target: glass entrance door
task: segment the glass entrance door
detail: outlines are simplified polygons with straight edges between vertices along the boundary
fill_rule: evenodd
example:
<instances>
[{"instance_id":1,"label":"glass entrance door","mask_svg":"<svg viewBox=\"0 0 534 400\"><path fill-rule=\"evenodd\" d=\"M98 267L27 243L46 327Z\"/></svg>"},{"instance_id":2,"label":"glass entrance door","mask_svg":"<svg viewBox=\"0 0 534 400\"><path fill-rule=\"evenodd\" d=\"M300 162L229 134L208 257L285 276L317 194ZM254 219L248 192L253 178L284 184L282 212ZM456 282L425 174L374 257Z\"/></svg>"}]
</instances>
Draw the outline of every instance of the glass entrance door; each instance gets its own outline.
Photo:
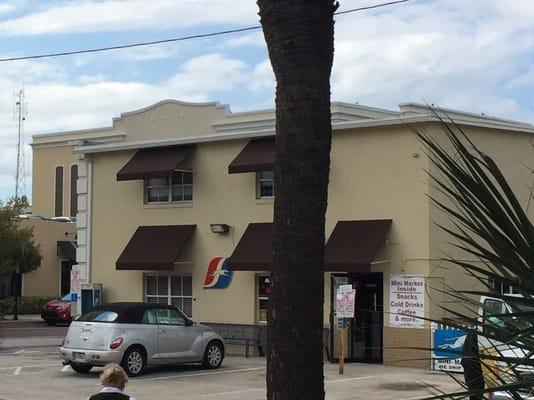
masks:
<instances>
[{"instance_id":1,"label":"glass entrance door","mask_svg":"<svg viewBox=\"0 0 534 400\"><path fill-rule=\"evenodd\" d=\"M350 356L353 361L358 361L372 363L382 363L383 319L383 291L382 274L352 275L353 285L356 289L356 294L355 317L351 325L350 332L351 352Z\"/></svg>"},{"instance_id":2,"label":"glass entrance door","mask_svg":"<svg viewBox=\"0 0 534 400\"><path fill-rule=\"evenodd\" d=\"M339 331L335 315L335 295L340 284L352 284L356 290L355 309L355 317L349 321L348 330L348 340L345 356L347 361L374 363L381 363L383 359L382 353L383 333L383 278L381 273L370 273L366 274L356 274L336 275L332 276L332 312L331 325L332 339L331 346L334 360L339 358Z\"/></svg>"}]
</instances>

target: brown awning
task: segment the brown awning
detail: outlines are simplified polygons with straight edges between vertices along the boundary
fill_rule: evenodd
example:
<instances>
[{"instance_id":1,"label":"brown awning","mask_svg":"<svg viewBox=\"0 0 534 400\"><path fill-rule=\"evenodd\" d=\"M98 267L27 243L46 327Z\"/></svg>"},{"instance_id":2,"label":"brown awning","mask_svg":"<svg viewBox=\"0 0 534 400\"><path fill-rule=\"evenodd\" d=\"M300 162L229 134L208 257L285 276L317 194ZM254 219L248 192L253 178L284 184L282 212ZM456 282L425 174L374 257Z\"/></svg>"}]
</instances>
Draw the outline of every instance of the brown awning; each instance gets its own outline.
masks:
<instances>
[{"instance_id":1,"label":"brown awning","mask_svg":"<svg viewBox=\"0 0 534 400\"><path fill-rule=\"evenodd\" d=\"M370 272L370 266L376 252L384 240L384 237L393 220L386 220L339 221L336 225L326 244L325 251L325 271L331 271L362 272Z\"/></svg>"},{"instance_id":2,"label":"brown awning","mask_svg":"<svg viewBox=\"0 0 534 400\"><path fill-rule=\"evenodd\" d=\"M144 226L138 227L136 231L126 246L116 263L116 270L173 270L174 264L178 259L180 254L195 230L196 225L170 225L168 226Z\"/></svg>"},{"instance_id":3,"label":"brown awning","mask_svg":"<svg viewBox=\"0 0 534 400\"><path fill-rule=\"evenodd\" d=\"M171 147L151 149L146 149L138 151L124 166L117 174L117 181L132 180L150 178L161 178L171 176L174 170L178 169L180 165L193 148L193 146L180 146L178 147Z\"/></svg>"},{"instance_id":4,"label":"brown awning","mask_svg":"<svg viewBox=\"0 0 534 400\"><path fill-rule=\"evenodd\" d=\"M58 241L57 244L57 256L61 258L73 261L76 261L76 247L74 243L69 241Z\"/></svg>"},{"instance_id":5,"label":"brown awning","mask_svg":"<svg viewBox=\"0 0 534 400\"><path fill-rule=\"evenodd\" d=\"M230 257L229 264L231 269L235 271L254 271L271 270L273 259L273 252L272 248L273 238L273 223L250 223L241 238Z\"/></svg>"},{"instance_id":6,"label":"brown awning","mask_svg":"<svg viewBox=\"0 0 534 400\"><path fill-rule=\"evenodd\" d=\"M325 247L325 271L364 272L370 272L370 266L376 252L382 243L392 220L363 220L361 221L338 221ZM268 271L272 269L273 257L273 223L251 223L247 227L229 260L230 268L235 271Z\"/></svg>"},{"instance_id":7,"label":"brown awning","mask_svg":"<svg viewBox=\"0 0 534 400\"><path fill-rule=\"evenodd\" d=\"M255 139L250 141L230 164L228 167L229 174L238 173L259 172L264 171L274 170L275 156L275 138L263 138L261 139Z\"/></svg>"}]
</instances>

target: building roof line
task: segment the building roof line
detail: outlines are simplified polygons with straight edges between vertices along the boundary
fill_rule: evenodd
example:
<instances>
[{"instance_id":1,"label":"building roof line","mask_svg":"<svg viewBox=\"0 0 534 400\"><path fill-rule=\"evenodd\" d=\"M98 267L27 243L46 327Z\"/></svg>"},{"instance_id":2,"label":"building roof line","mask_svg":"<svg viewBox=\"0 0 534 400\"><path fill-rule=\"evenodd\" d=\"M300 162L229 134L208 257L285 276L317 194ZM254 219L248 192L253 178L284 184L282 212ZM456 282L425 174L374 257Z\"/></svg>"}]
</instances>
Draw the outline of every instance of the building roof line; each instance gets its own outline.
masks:
<instances>
[{"instance_id":1,"label":"building roof line","mask_svg":"<svg viewBox=\"0 0 534 400\"><path fill-rule=\"evenodd\" d=\"M223 141L249 139L272 136L276 133L273 128L235 132L229 132L188 137L176 139L150 139L127 142L78 146L73 149L74 153L96 153L159 147ZM332 125L333 132L339 131L386 126L418 124L431 122L432 123L440 121L437 117L432 115L423 115L409 116L398 117L376 120L366 120L337 122ZM470 119L458 118L454 118L454 122L462 125L482 127L493 129L507 130L520 132L534 134L534 127L522 126L512 126L508 124L500 123L487 123L483 124L478 121L474 121Z\"/></svg>"},{"instance_id":2,"label":"building roof line","mask_svg":"<svg viewBox=\"0 0 534 400\"><path fill-rule=\"evenodd\" d=\"M484 114L484 113L479 114L460 110L436 106L413 102L406 102L404 103L399 103L399 108L402 114L410 114L412 113L420 115L422 114L431 115L437 114L446 119L450 117L454 120L456 116L463 116L485 121L489 121L514 125L532 128L534 128L533 124L526 122L502 118Z\"/></svg>"}]
</instances>

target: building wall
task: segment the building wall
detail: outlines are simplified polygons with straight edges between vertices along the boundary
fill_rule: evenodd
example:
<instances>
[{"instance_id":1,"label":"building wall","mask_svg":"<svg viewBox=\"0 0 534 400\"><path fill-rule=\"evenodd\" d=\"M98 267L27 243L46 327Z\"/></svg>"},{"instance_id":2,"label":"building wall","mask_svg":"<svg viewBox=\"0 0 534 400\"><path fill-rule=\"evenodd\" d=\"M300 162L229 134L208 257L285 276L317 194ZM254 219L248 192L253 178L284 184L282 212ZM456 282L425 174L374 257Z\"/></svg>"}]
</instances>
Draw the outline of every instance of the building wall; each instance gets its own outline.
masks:
<instances>
[{"instance_id":1,"label":"building wall","mask_svg":"<svg viewBox=\"0 0 534 400\"><path fill-rule=\"evenodd\" d=\"M464 127L464 131L480 150L492 157L503 173L522 206L526 209L530 191L534 182L532 174L528 168L534 168L534 150L532 146L532 134L497 130L490 130L472 127ZM430 279L432 285L436 290L432 291L431 311L434 318L440 318L450 316L439 307L446 302L448 307L459 308L460 306L453 303L451 298L439 292L451 288L458 290L475 290L482 287L476 280L472 278L461 268L440 260L444 257L450 257L462 260L470 260L476 263L473 257L457 249L452 245L454 241L449 234L440 229L438 224L454 229L449 218L439 209L435 205L430 204L431 209L430 230L431 256L432 260ZM434 139L450 149L450 145L445 139L439 126L433 126L429 131ZM449 204L435 188L431 186L430 190L431 196ZM534 207L530 207L529 212L531 219L534 218ZM432 165L429 172L436 175L436 168ZM465 308L461 308L461 312L465 312Z\"/></svg>"},{"instance_id":2,"label":"building wall","mask_svg":"<svg viewBox=\"0 0 534 400\"><path fill-rule=\"evenodd\" d=\"M174 205L143 205L143 184L142 180L117 182L116 173L134 155L134 151L111 152L92 155L93 170L92 265L92 281L104 283L106 301L143 300L143 271L115 271L115 262L139 225L197 224L197 230L188 250L194 264L183 264L175 267L175 272L193 273L193 316L199 320L213 322L253 323L255 319L255 272L236 272L230 288L226 290L203 290L203 284L209 260L217 256L230 256L249 222L272 222L273 201L256 199L255 173L227 174L227 167L247 142L246 140L199 144L186 163L194 169L194 191L192 204ZM382 258L390 262L373 266L374 272L384 272L385 304L388 304L389 274L403 272L428 274L428 262L404 261L403 257L421 260L428 259L428 204L425 193L424 159L412 156L419 148L417 141L406 128L393 129L372 129L335 134L333 143L331 176L326 231L328 237L338 220L392 218L393 225L388 236L391 243L383 252ZM325 323L328 324L330 313L330 274L325 279ZM210 230L210 223L226 223L232 227L228 235L213 234Z\"/></svg>"},{"instance_id":3,"label":"building wall","mask_svg":"<svg viewBox=\"0 0 534 400\"><path fill-rule=\"evenodd\" d=\"M70 181L71 165L78 164L77 156L72 153L71 146L65 145L57 147L33 147L32 191L32 213L46 217L55 217L55 170L57 166L63 166L63 215L67 217L70 213Z\"/></svg>"},{"instance_id":4,"label":"building wall","mask_svg":"<svg viewBox=\"0 0 534 400\"><path fill-rule=\"evenodd\" d=\"M29 273L24 274L23 279L23 296L59 296L60 292L60 282L61 260L57 254L57 241L73 241L76 233L76 226L72 223L32 219L30 220L21 220L21 227L32 227L35 241L39 246L42 257L41 265L35 270Z\"/></svg>"},{"instance_id":5,"label":"building wall","mask_svg":"<svg viewBox=\"0 0 534 400\"><path fill-rule=\"evenodd\" d=\"M256 322L256 276L262 272L236 272L230 287L224 290L204 290L203 285L209 261L214 257L230 255L250 222L272 222L273 200L256 199L256 174L228 174L227 166L247 143L249 139L200 143L186 162L194 171L193 203L189 204L145 205L142 180L117 182L116 173L135 155L135 150L111 151L81 155L79 163L78 198L78 261L82 269L91 268L90 282L103 283L105 301L144 300L144 271L117 271L114 264L138 226L196 224L197 229L184 255L189 262L177 264L172 273L193 275L193 318L203 322L250 323ZM445 280L456 288L472 285L464 276L443 267L437 259L450 250L449 240L433 223L447 221L428 200L428 194L434 197L438 193L427 184L429 164L415 135L404 125L387 125L372 127L372 120L368 125L350 128L336 127L333 136L326 230L327 239L339 220L393 219L386 243L376 255L371 271L383 273L384 313L384 363L428 367L428 352L412 352L408 347L429 347L430 333L427 322L424 329L395 328L389 325L389 281L392 274L421 275L426 277L425 317L437 318L444 316L440 308L444 299L438 289L443 289ZM114 120L113 127L105 134L122 138L125 147L142 140L154 144L171 140L227 133L249 134L256 130L268 130L274 116L272 111L232 114L224 107L215 104L195 105L177 102L164 102L148 108L125 114ZM526 200L530 174L519 162L531 160L532 148L527 143L529 135L479 128L469 128L478 142L503 160L505 173L509 174L522 200ZM53 213L53 198L50 194L55 166L59 160L69 161L72 156L68 148L40 149L34 155L34 211L45 215ZM324 320L328 326L331 310L331 273L326 273ZM381 111L373 117L340 108L338 117L352 120L388 117ZM231 226L230 232L224 235L211 233L211 223L225 223ZM439 139L439 131L434 123L419 125ZM65 167L65 185L69 182L70 168ZM69 197L64 200L65 211L69 205ZM40 139L39 145L45 145L47 140Z\"/></svg>"}]
</instances>

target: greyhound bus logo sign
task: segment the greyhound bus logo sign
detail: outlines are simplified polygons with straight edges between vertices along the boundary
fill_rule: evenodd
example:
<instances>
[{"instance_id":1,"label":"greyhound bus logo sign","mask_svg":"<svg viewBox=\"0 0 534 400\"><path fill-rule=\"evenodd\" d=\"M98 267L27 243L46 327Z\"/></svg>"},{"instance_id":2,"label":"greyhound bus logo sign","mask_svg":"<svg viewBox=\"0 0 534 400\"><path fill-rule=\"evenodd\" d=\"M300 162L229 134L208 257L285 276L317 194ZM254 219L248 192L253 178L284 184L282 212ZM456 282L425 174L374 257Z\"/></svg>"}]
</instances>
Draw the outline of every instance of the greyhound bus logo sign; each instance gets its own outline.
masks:
<instances>
[{"instance_id":1,"label":"greyhound bus logo sign","mask_svg":"<svg viewBox=\"0 0 534 400\"><path fill-rule=\"evenodd\" d=\"M229 259L222 257L216 257L211 260L209 264L204 284L204 289L224 289L228 288L232 280L233 274L229 267Z\"/></svg>"}]
</instances>

